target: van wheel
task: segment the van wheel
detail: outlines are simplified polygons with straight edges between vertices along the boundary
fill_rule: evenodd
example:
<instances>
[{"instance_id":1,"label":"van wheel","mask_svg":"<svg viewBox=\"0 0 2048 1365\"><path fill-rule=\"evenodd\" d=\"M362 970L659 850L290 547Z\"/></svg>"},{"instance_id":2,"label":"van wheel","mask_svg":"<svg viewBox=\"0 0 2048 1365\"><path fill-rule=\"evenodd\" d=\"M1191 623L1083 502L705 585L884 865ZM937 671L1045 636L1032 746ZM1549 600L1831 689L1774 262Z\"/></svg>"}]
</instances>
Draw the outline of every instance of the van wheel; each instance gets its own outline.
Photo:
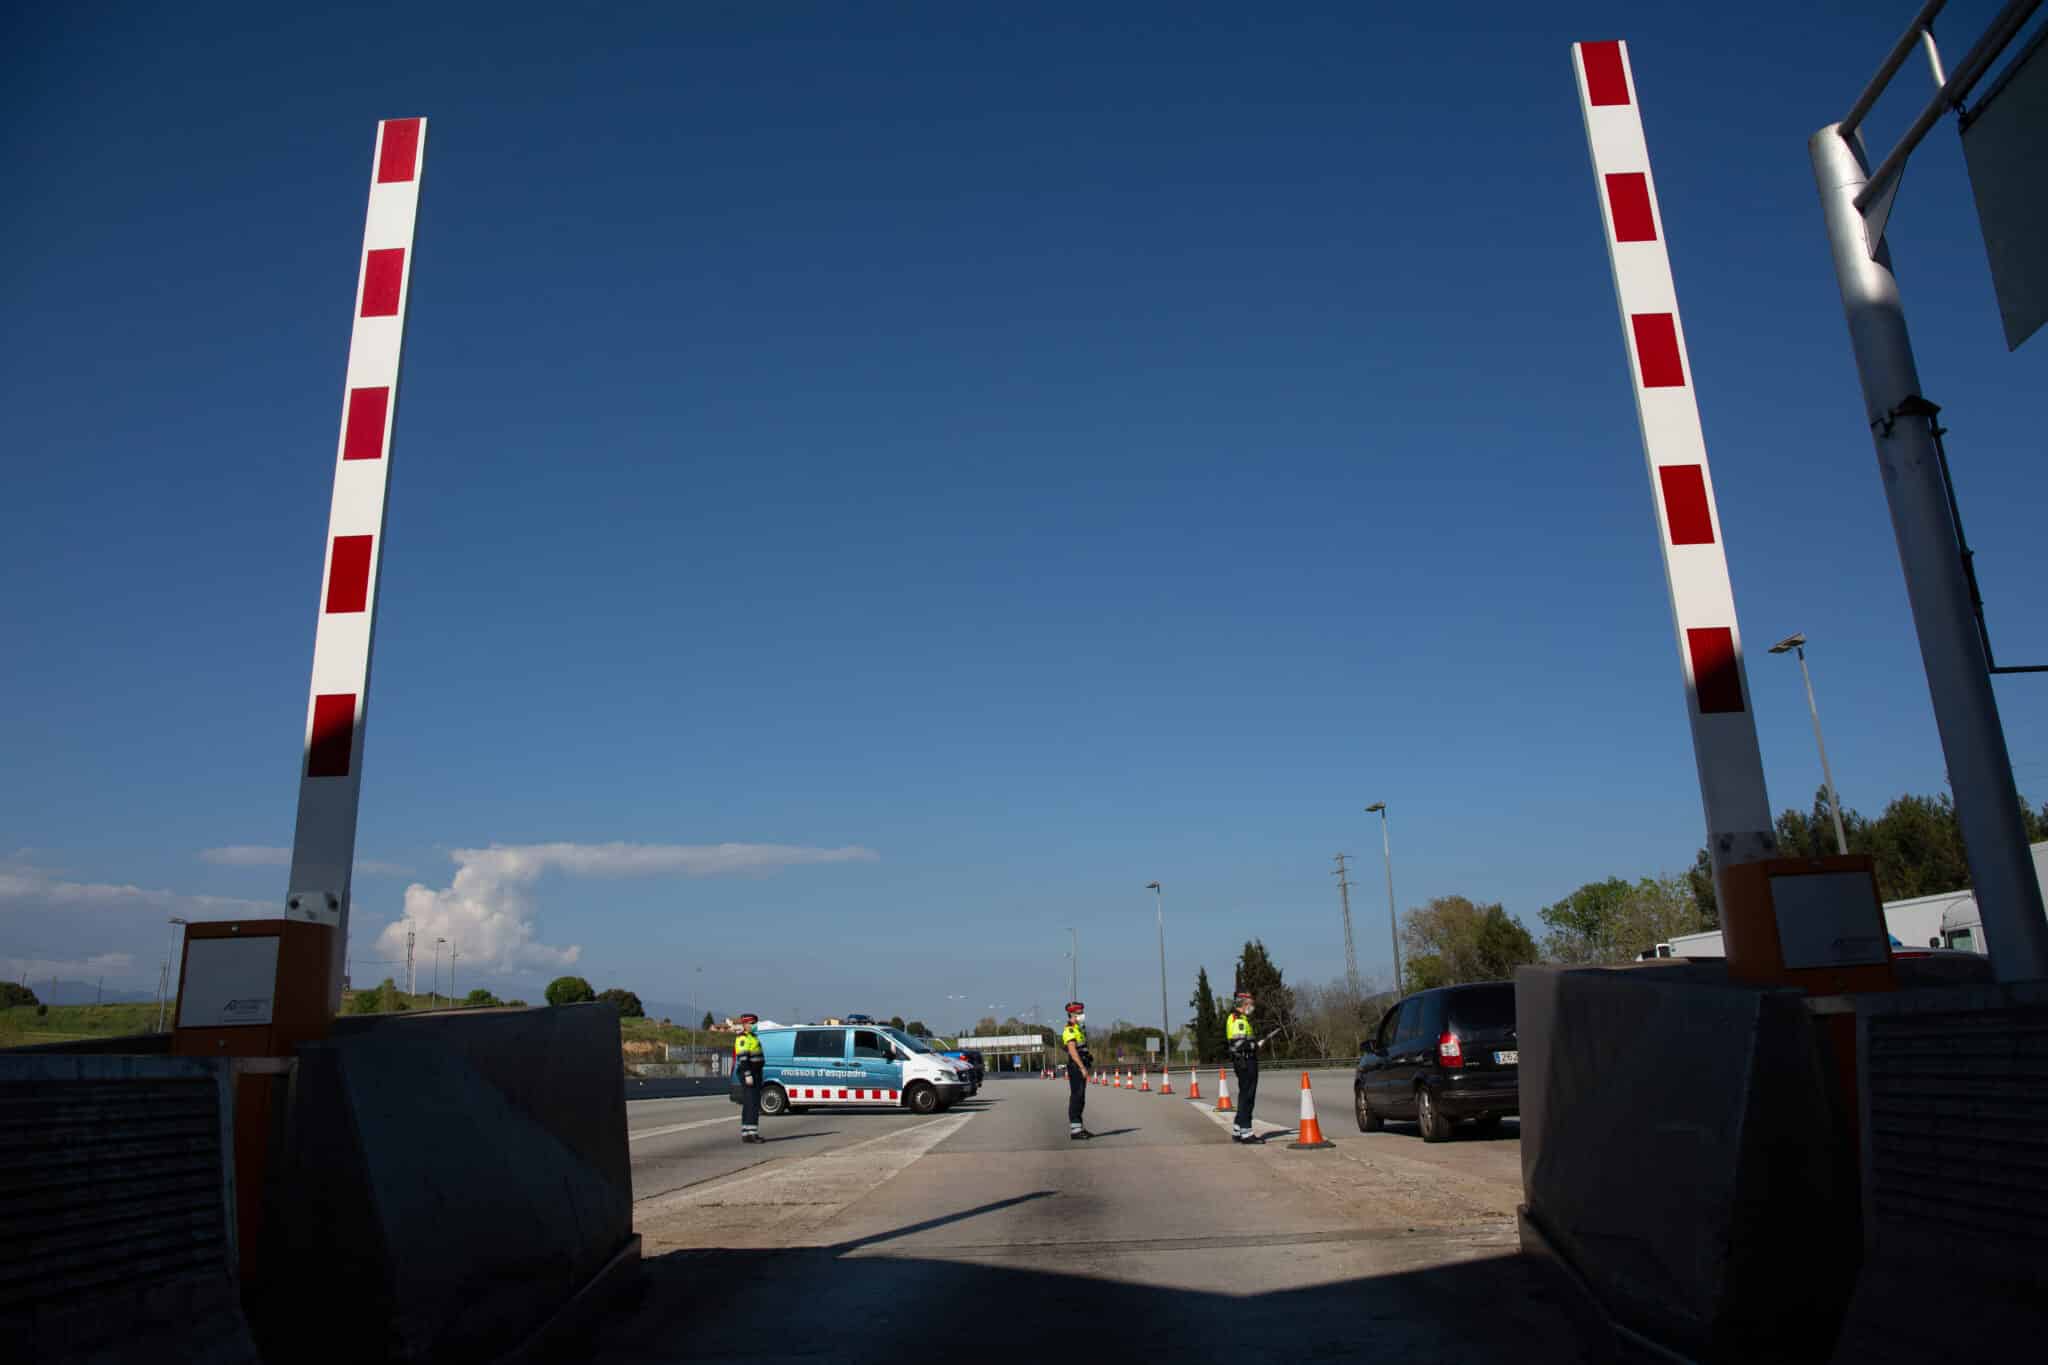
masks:
<instances>
[{"instance_id":1,"label":"van wheel","mask_svg":"<svg viewBox=\"0 0 2048 1365\"><path fill-rule=\"evenodd\" d=\"M790 1111L786 1093L780 1085L770 1084L763 1088L759 1103L761 1114L772 1117L783 1115Z\"/></svg>"},{"instance_id":2,"label":"van wheel","mask_svg":"<svg viewBox=\"0 0 2048 1365\"><path fill-rule=\"evenodd\" d=\"M1379 1114L1372 1110L1363 1087L1355 1087L1355 1107L1358 1126L1361 1132L1371 1133L1381 1131L1385 1123Z\"/></svg>"},{"instance_id":3,"label":"van wheel","mask_svg":"<svg viewBox=\"0 0 2048 1365\"><path fill-rule=\"evenodd\" d=\"M1444 1141L1452 1135L1452 1124L1442 1114L1428 1087L1418 1087L1417 1097L1420 1132L1424 1142L1434 1143Z\"/></svg>"},{"instance_id":4,"label":"van wheel","mask_svg":"<svg viewBox=\"0 0 2048 1365\"><path fill-rule=\"evenodd\" d=\"M934 1087L926 1083L921 1082L912 1085L906 1092L905 1097L908 1108L919 1115L928 1115L933 1113L939 1108L939 1097Z\"/></svg>"}]
</instances>

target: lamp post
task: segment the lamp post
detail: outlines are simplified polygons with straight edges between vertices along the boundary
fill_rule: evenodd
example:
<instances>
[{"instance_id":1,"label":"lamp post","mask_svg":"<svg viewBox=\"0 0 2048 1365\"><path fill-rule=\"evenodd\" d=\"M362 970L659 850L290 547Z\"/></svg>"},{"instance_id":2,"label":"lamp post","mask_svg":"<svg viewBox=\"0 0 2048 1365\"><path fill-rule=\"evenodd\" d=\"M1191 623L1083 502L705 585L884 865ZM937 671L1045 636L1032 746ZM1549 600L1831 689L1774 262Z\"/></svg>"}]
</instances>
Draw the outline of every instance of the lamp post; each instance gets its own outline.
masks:
<instances>
[{"instance_id":1,"label":"lamp post","mask_svg":"<svg viewBox=\"0 0 2048 1365\"><path fill-rule=\"evenodd\" d=\"M1802 633L1794 633L1769 648L1771 654L1781 654L1789 650L1796 653L1804 681L1838 848L1838 854L1848 854L1845 832L1837 793L1826 752L1813 688L1804 650L1806 638Z\"/></svg>"},{"instance_id":2,"label":"lamp post","mask_svg":"<svg viewBox=\"0 0 2048 1365\"><path fill-rule=\"evenodd\" d=\"M159 1020L156 1032L164 1032L168 1007L172 993L172 984L176 974L174 967L177 955L178 928L189 923L186 918L173 916L169 918L170 930L170 940L160 996Z\"/></svg>"},{"instance_id":3,"label":"lamp post","mask_svg":"<svg viewBox=\"0 0 2048 1365\"><path fill-rule=\"evenodd\" d=\"M1158 932L1160 960L1162 1025L1161 1046L1161 1059L1163 1063L1169 1060L1168 1049L1170 1045L1171 1034L1167 1004L1167 981L1163 931L1163 890L1159 881L1155 880L1147 883L1147 888L1155 891L1155 908Z\"/></svg>"},{"instance_id":4,"label":"lamp post","mask_svg":"<svg viewBox=\"0 0 2048 1365\"><path fill-rule=\"evenodd\" d=\"M1070 960L1070 979L1069 1002L1079 999L1078 984L1078 932L1071 926L1069 931L1072 938L1072 944L1068 956Z\"/></svg>"},{"instance_id":5,"label":"lamp post","mask_svg":"<svg viewBox=\"0 0 2048 1365\"><path fill-rule=\"evenodd\" d=\"M1381 817L1383 841L1383 861L1385 865L1390 919L1390 935L1393 953L1395 995L1403 994L1403 972L1400 954L1399 936L1392 875L1387 811L1386 802L1375 802L1364 808L1367 813L1379 813Z\"/></svg>"},{"instance_id":6,"label":"lamp post","mask_svg":"<svg viewBox=\"0 0 2048 1365\"><path fill-rule=\"evenodd\" d=\"M435 961L433 991L430 997L430 1007L436 1007L438 1003L438 988L440 980L440 957L441 947L447 940L442 937L437 937L435 941Z\"/></svg>"}]
</instances>

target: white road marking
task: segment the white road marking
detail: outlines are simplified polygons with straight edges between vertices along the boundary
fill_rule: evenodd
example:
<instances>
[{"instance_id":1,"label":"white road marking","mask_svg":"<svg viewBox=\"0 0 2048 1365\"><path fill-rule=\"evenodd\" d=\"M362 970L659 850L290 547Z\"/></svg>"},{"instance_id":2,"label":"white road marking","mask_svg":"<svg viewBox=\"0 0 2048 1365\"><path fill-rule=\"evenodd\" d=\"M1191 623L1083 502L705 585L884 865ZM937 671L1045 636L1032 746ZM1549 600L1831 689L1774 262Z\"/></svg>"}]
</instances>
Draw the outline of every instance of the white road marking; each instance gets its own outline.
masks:
<instances>
[{"instance_id":1,"label":"white road marking","mask_svg":"<svg viewBox=\"0 0 2048 1365\"><path fill-rule=\"evenodd\" d=\"M1235 1126L1237 1111L1217 1111L1208 1102L1190 1100L1189 1104L1222 1127L1229 1129ZM1256 1135L1263 1136L1278 1132L1294 1132L1298 1130L1293 1126L1275 1123L1254 1117L1253 1130Z\"/></svg>"},{"instance_id":2,"label":"white road marking","mask_svg":"<svg viewBox=\"0 0 2048 1365\"><path fill-rule=\"evenodd\" d=\"M766 1167L735 1178L709 1181L635 1203L636 1217L663 1213L686 1207L756 1204L841 1205L894 1176L972 1119L971 1114L924 1121L825 1153L789 1161L768 1163ZM894 1148L873 1156L856 1156L881 1144L894 1144Z\"/></svg>"},{"instance_id":3,"label":"white road marking","mask_svg":"<svg viewBox=\"0 0 2048 1365\"><path fill-rule=\"evenodd\" d=\"M737 1123L737 1116L722 1116L717 1118L700 1120L629 1131L629 1142L725 1123Z\"/></svg>"}]
</instances>

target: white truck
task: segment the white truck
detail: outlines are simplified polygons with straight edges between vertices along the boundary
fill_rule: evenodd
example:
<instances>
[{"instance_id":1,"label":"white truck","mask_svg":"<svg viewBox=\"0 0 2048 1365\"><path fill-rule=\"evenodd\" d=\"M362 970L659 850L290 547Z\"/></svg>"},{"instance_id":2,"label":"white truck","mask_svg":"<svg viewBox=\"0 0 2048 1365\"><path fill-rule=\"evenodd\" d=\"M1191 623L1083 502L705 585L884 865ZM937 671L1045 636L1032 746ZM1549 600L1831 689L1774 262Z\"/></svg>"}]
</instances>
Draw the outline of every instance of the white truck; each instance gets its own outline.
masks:
<instances>
[{"instance_id":1,"label":"white truck","mask_svg":"<svg viewBox=\"0 0 2048 1365\"><path fill-rule=\"evenodd\" d=\"M1988 953L1981 917L1972 891L1960 890L1885 903L1883 910L1888 931L1905 949L1939 948L1983 954ZM1724 957L1726 953L1720 930L1677 936L1639 954L1639 960L1674 957ZM2044 889L2048 889L2048 840L2029 846L2037 877Z\"/></svg>"}]
</instances>

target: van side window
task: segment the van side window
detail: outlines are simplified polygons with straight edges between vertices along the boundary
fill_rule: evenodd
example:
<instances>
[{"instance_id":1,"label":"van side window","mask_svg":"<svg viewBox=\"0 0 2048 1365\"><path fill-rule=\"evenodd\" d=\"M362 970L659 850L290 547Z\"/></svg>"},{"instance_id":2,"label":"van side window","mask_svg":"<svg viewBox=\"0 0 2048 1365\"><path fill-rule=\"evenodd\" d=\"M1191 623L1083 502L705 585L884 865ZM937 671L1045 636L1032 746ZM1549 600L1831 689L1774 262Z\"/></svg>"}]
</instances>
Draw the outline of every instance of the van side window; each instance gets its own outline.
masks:
<instances>
[{"instance_id":1,"label":"van side window","mask_svg":"<svg viewBox=\"0 0 2048 1365\"><path fill-rule=\"evenodd\" d=\"M799 1030L796 1036L793 1055L797 1057L840 1059L844 1056L844 1033L836 1029Z\"/></svg>"},{"instance_id":2,"label":"van side window","mask_svg":"<svg viewBox=\"0 0 2048 1365\"><path fill-rule=\"evenodd\" d=\"M854 1055L859 1058L868 1058L884 1060L892 1060L892 1054L878 1033L866 1029L854 1031Z\"/></svg>"},{"instance_id":3,"label":"van side window","mask_svg":"<svg viewBox=\"0 0 2048 1365\"><path fill-rule=\"evenodd\" d=\"M1398 1042L1420 1035L1423 998L1418 996L1410 998L1402 1002L1393 1032L1394 1041Z\"/></svg>"}]
</instances>

